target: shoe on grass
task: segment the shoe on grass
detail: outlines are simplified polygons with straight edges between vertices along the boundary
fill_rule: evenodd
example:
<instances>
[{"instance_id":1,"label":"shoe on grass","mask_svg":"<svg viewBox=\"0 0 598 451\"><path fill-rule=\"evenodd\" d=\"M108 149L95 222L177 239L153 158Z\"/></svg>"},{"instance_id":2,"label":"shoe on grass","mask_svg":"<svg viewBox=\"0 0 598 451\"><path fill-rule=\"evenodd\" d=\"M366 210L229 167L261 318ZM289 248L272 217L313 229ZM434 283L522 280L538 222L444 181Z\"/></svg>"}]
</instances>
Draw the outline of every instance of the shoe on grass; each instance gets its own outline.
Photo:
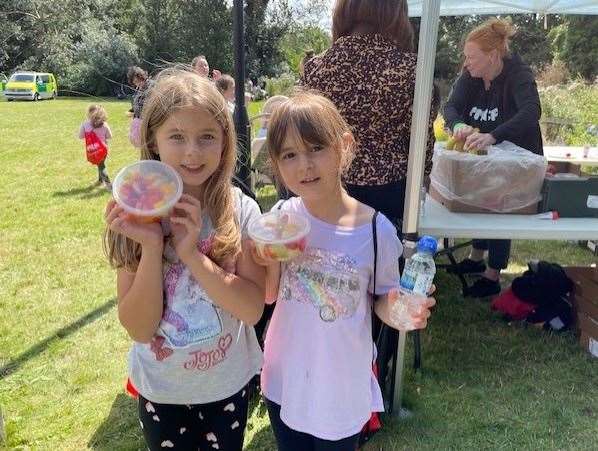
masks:
<instances>
[{"instance_id":1,"label":"shoe on grass","mask_svg":"<svg viewBox=\"0 0 598 451\"><path fill-rule=\"evenodd\" d=\"M468 297L481 298L492 296L501 293L501 288L500 283L497 281L491 280L485 277L481 277L468 289L467 294Z\"/></svg>"},{"instance_id":2,"label":"shoe on grass","mask_svg":"<svg viewBox=\"0 0 598 451\"><path fill-rule=\"evenodd\" d=\"M483 260L477 261L473 260L469 258L466 258L460 262L456 265L447 267L447 272L453 274L472 274L483 273L486 269L486 265Z\"/></svg>"}]
</instances>

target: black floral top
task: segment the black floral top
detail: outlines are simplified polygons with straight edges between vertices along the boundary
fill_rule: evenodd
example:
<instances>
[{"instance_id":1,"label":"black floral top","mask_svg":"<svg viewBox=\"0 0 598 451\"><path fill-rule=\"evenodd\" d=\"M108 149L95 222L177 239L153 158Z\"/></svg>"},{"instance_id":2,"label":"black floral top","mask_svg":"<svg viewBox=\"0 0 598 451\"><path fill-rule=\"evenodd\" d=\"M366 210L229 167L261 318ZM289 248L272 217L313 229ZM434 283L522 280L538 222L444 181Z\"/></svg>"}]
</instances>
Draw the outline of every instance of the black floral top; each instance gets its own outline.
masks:
<instances>
[{"instance_id":1,"label":"black floral top","mask_svg":"<svg viewBox=\"0 0 598 451\"><path fill-rule=\"evenodd\" d=\"M345 36L340 38L324 53L309 60L305 65L302 83L306 87L317 90L333 101L352 129L357 141L356 156L344 180L349 184L372 186L397 182L406 177L407 170L412 110L414 94L417 54L399 50L392 42L379 34ZM439 106L433 103L430 117L425 172L426 176L430 172L434 141L433 124Z\"/></svg>"}]
</instances>

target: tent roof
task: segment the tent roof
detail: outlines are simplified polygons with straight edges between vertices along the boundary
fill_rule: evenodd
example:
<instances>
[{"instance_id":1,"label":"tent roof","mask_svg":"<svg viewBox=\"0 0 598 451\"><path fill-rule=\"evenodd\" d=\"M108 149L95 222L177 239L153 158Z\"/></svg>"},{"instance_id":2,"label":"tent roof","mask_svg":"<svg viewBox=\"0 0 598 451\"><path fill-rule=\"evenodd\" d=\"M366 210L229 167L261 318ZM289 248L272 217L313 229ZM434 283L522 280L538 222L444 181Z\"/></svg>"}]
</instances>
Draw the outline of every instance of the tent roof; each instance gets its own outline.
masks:
<instances>
[{"instance_id":1,"label":"tent roof","mask_svg":"<svg viewBox=\"0 0 598 451\"><path fill-rule=\"evenodd\" d=\"M594 0L470 0L466 1L458 0L441 0L440 5L440 15L444 16L459 15L471 15L529 13L552 14L598 14L598 1ZM423 0L408 0L409 14L415 17L421 16Z\"/></svg>"}]
</instances>

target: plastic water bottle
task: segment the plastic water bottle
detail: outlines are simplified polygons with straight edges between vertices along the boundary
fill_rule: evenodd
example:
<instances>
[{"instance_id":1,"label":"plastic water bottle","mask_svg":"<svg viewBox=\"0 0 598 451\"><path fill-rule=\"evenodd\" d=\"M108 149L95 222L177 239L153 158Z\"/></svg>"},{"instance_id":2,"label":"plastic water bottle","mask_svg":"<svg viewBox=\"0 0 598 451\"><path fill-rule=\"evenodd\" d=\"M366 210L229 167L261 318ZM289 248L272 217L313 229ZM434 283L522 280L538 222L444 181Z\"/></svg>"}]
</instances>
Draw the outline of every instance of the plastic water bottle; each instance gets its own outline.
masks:
<instances>
[{"instance_id":1,"label":"plastic water bottle","mask_svg":"<svg viewBox=\"0 0 598 451\"><path fill-rule=\"evenodd\" d=\"M423 303L424 303L432 286L436 270L434 259L434 255L437 248L437 242L435 238L430 236L423 236L417 243L417 252L410 258L406 260L405 266L400 281L400 289L399 298L393 305L391 312L392 320L399 329L406 330L414 329L410 319L412 314L419 312Z\"/></svg>"},{"instance_id":2,"label":"plastic water bottle","mask_svg":"<svg viewBox=\"0 0 598 451\"><path fill-rule=\"evenodd\" d=\"M434 255L437 248L437 242L435 238L430 236L424 236L418 241L416 249L418 251L410 258L406 260L405 267L400 280L400 287L402 291L409 293L413 293L422 295L426 297L432 285L436 270L434 259Z\"/></svg>"}]
</instances>

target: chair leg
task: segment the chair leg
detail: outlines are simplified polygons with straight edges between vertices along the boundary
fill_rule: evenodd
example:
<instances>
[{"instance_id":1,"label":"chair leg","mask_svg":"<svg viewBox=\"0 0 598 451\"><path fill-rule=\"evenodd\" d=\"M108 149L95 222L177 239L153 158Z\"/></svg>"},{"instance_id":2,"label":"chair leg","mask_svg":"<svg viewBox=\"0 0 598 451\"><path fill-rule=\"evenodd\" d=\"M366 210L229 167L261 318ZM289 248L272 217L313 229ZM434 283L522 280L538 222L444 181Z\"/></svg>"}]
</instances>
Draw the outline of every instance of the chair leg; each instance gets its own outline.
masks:
<instances>
[{"instance_id":1,"label":"chair leg","mask_svg":"<svg viewBox=\"0 0 598 451\"><path fill-rule=\"evenodd\" d=\"M421 362L421 330L416 330L412 332L414 345L414 360L413 367L415 371L420 370L422 365Z\"/></svg>"}]
</instances>

